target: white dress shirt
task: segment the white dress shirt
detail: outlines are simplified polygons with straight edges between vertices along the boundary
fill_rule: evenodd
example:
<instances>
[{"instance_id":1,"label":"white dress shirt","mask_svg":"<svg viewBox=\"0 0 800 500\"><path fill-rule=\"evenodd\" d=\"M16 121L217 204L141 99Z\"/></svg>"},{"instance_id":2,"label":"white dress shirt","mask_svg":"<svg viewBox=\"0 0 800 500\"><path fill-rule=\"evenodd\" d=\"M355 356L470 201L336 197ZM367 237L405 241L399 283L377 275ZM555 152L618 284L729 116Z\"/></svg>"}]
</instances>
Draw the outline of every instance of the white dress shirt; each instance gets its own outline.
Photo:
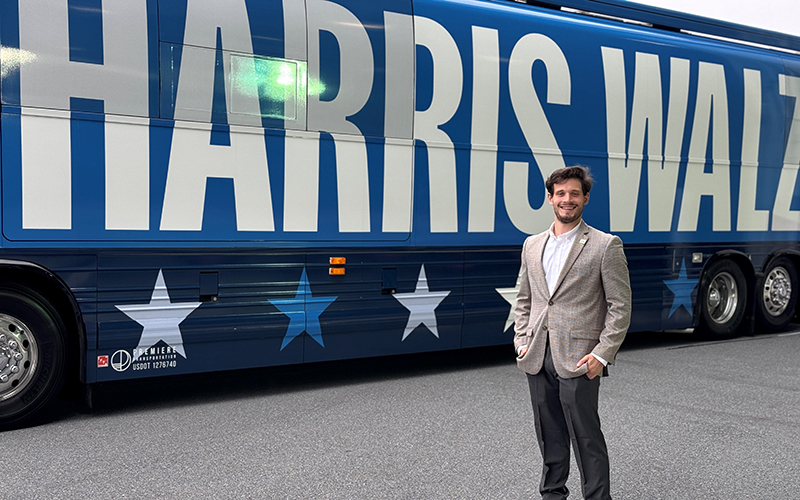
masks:
<instances>
[{"instance_id":1,"label":"white dress shirt","mask_svg":"<svg viewBox=\"0 0 800 500\"><path fill-rule=\"evenodd\" d=\"M545 245L542 260L542 265L544 270L549 292L551 296L555 290L556 283L578 232L579 225L575 227L571 230L558 236L554 234L553 229L554 225L551 225L549 232L549 237Z\"/></svg>"}]
</instances>

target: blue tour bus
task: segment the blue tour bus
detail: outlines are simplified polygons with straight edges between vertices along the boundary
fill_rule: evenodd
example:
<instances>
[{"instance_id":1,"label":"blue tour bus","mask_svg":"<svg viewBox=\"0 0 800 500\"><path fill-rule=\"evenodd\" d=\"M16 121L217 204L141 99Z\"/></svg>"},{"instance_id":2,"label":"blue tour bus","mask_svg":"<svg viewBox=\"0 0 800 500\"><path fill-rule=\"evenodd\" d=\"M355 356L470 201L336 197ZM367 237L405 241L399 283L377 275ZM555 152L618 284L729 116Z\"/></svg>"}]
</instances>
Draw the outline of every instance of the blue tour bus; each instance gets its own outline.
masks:
<instances>
[{"instance_id":1,"label":"blue tour bus","mask_svg":"<svg viewBox=\"0 0 800 500\"><path fill-rule=\"evenodd\" d=\"M504 344L511 342L520 246L525 236L545 230L553 219L542 181L553 169L572 164L589 165L596 179L585 220L594 227L620 235L626 246L634 293L632 331L700 327L719 336L784 328L797 312L800 199L796 185L800 158L800 39L616 0L529 1L477 0L0 0L2 119L0 123L0 427L20 426L41 411L66 382L87 384L145 377Z\"/></svg>"}]
</instances>

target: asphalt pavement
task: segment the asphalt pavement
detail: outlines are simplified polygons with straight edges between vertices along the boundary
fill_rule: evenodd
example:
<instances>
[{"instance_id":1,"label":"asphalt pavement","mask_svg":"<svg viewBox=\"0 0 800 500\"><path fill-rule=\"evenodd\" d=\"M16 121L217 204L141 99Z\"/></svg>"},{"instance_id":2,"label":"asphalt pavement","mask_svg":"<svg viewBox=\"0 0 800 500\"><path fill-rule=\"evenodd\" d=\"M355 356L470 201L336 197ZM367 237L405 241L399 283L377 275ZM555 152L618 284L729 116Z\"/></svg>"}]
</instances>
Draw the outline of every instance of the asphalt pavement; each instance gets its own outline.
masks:
<instances>
[{"instance_id":1,"label":"asphalt pavement","mask_svg":"<svg viewBox=\"0 0 800 500\"><path fill-rule=\"evenodd\" d=\"M92 412L76 404L62 404L49 423L0 434L4 474L0 483L0 498L19 499L250 499L536 499L541 462L535 440L525 376L516 369L511 347L507 347L157 379L96 387ZM688 332L635 333L629 336L601 388L600 409L611 458L612 490L615 499L795 499L800 497L800 367L800 330L779 334L761 335L720 342L699 342ZM568 485L576 498L582 498L575 466Z\"/></svg>"}]
</instances>

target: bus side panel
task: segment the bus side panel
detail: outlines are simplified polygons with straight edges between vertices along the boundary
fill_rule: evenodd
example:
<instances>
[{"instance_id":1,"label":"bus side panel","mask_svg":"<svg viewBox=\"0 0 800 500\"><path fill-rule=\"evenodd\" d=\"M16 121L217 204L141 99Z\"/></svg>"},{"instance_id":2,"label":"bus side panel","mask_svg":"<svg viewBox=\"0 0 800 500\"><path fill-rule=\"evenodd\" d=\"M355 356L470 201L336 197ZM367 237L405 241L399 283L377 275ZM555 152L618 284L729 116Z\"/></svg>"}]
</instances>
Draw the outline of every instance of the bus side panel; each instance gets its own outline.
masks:
<instances>
[{"instance_id":1,"label":"bus side panel","mask_svg":"<svg viewBox=\"0 0 800 500\"><path fill-rule=\"evenodd\" d=\"M401 252L394 250L382 250L378 252L359 252L345 251L335 255L347 258L344 276L330 275L329 257L332 253L309 253L308 275L314 284L313 296L336 298L319 319L324 336L324 346L308 335L304 336L306 361L314 361L456 349L461 347L463 310L462 297L463 253L431 249L425 252ZM306 308L315 306L313 300Z\"/></svg>"},{"instance_id":2,"label":"bus side panel","mask_svg":"<svg viewBox=\"0 0 800 500\"><path fill-rule=\"evenodd\" d=\"M333 251L324 253L266 253L259 251L208 252L167 250L155 253L103 252L100 258L98 303L99 335L97 381L178 373L185 373L453 349L462 347L462 307L463 253L437 250L410 253L387 250L372 252ZM331 266L330 257L346 258L346 264ZM330 275L331 267L344 269L345 275Z\"/></svg>"},{"instance_id":3,"label":"bus side panel","mask_svg":"<svg viewBox=\"0 0 800 500\"><path fill-rule=\"evenodd\" d=\"M514 309L518 287L518 273L520 269L520 249L515 247L502 247L495 250L478 250L465 252L464 279L464 319L462 347L474 347L505 344L511 345L514 333Z\"/></svg>"},{"instance_id":4,"label":"bus side panel","mask_svg":"<svg viewBox=\"0 0 800 500\"><path fill-rule=\"evenodd\" d=\"M286 336L290 324L305 330L305 310L306 289L303 283L305 254L249 252L212 253L193 251L156 253L102 253L99 260L99 284L98 301L99 335L98 356L109 356L109 366L97 367L97 379L101 380L298 363L304 360L302 341L291 342Z\"/></svg>"}]
</instances>

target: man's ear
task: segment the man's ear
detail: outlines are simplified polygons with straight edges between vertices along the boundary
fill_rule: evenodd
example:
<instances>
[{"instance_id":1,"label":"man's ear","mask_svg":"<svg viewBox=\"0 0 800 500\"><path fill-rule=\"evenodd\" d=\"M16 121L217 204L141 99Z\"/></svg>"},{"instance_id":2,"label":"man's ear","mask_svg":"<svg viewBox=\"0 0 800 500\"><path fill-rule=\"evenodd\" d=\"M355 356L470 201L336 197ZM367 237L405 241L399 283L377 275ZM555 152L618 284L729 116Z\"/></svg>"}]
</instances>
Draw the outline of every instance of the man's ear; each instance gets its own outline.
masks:
<instances>
[{"instance_id":1,"label":"man's ear","mask_svg":"<svg viewBox=\"0 0 800 500\"><path fill-rule=\"evenodd\" d=\"M548 192L547 194L546 192L548 203L551 205L553 205L552 199L553 195Z\"/></svg>"},{"instance_id":2,"label":"man's ear","mask_svg":"<svg viewBox=\"0 0 800 500\"><path fill-rule=\"evenodd\" d=\"M585 198L584 205L588 204L589 200L590 193L586 193L585 196Z\"/></svg>"}]
</instances>

